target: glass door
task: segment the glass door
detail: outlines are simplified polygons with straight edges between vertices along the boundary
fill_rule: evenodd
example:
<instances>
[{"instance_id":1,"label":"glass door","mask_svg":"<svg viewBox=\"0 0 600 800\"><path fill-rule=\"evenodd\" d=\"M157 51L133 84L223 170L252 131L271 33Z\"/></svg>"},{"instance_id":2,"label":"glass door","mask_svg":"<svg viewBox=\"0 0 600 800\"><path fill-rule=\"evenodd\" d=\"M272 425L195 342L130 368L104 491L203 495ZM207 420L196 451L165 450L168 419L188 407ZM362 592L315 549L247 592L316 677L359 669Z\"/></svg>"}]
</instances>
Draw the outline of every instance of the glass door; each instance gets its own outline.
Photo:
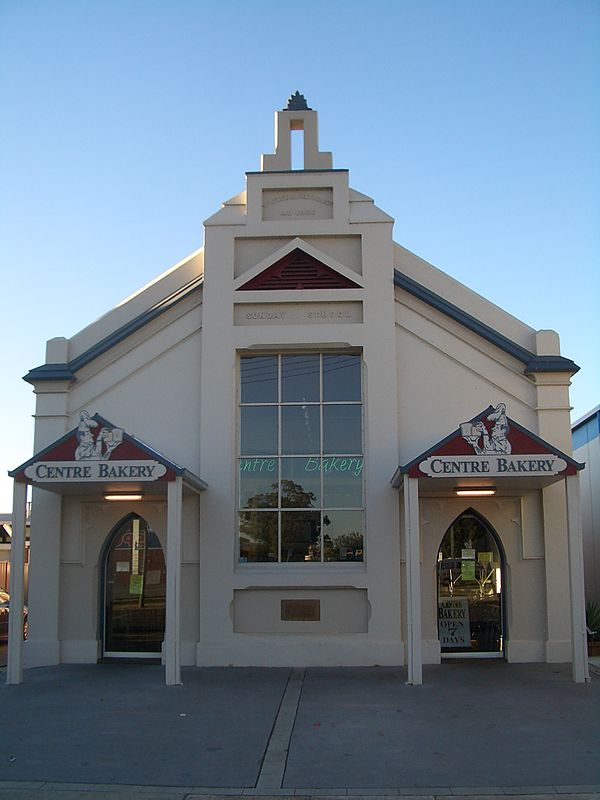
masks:
<instances>
[{"instance_id":1,"label":"glass door","mask_svg":"<svg viewBox=\"0 0 600 800\"><path fill-rule=\"evenodd\" d=\"M438 614L438 631L442 655L488 657L501 657L503 652L503 564L499 546L494 534L481 518L472 512L467 511L455 520L444 536L438 553L437 570Z\"/></svg>"},{"instance_id":2,"label":"glass door","mask_svg":"<svg viewBox=\"0 0 600 800\"><path fill-rule=\"evenodd\" d=\"M166 598L166 573L163 552L156 534L148 528L144 520L134 515L120 524L107 549L104 572L104 655L116 657L155 657L160 654L164 637Z\"/></svg>"}]
</instances>

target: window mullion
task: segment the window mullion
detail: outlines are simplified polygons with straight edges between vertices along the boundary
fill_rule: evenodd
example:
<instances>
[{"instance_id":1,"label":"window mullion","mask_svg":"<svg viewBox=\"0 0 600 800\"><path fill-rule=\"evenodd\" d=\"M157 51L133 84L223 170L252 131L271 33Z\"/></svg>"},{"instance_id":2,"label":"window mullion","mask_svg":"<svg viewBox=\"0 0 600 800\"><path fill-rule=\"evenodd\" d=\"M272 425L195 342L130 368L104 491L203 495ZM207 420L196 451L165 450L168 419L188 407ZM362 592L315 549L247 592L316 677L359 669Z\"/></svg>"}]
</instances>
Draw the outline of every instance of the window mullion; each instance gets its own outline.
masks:
<instances>
[{"instance_id":1,"label":"window mullion","mask_svg":"<svg viewBox=\"0 0 600 800\"><path fill-rule=\"evenodd\" d=\"M320 543L321 563L324 563L324 500L323 463L323 443L324 439L323 422L323 355L321 352L319 363L319 378L320 382L319 387L320 423L320 442L319 446L320 480Z\"/></svg>"},{"instance_id":2,"label":"window mullion","mask_svg":"<svg viewBox=\"0 0 600 800\"><path fill-rule=\"evenodd\" d=\"M278 451L277 455L278 469L278 493L277 522L278 552L278 563L282 562L282 517L281 513L282 503L281 489L282 485L281 475L282 463L281 457L282 451L282 357L279 353L278 360L277 406L278 432Z\"/></svg>"}]
</instances>

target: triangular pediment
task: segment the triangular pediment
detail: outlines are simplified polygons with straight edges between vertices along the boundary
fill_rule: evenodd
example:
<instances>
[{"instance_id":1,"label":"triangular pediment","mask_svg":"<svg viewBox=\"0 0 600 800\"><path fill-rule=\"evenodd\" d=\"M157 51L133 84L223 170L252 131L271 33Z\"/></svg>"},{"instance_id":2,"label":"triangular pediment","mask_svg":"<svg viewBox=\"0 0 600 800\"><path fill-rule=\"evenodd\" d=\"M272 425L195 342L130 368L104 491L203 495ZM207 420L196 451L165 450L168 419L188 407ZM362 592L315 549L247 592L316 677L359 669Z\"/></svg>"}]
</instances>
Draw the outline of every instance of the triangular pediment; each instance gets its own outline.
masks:
<instances>
[{"instance_id":1,"label":"triangular pediment","mask_svg":"<svg viewBox=\"0 0 600 800\"><path fill-rule=\"evenodd\" d=\"M491 406L467 422L462 422L457 429L405 465L399 467L392 481L394 485L398 485L400 475L405 474L412 478L469 479L532 477L553 479L575 474L582 465L507 416L505 403L501 403Z\"/></svg>"},{"instance_id":2,"label":"triangular pediment","mask_svg":"<svg viewBox=\"0 0 600 800\"><path fill-rule=\"evenodd\" d=\"M114 483L145 483L149 481L173 481L177 475L188 475L188 471L168 459L141 441L97 414L92 415L82 410L78 426L39 452L32 458L8 474L16 480L50 488L57 484L66 485L109 482Z\"/></svg>"},{"instance_id":3,"label":"triangular pediment","mask_svg":"<svg viewBox=\"0 0 600 800\"><path fill-rule=\"evenodd\" d=\"M357 281L360 277L333 259L299 239L295 239L272 256L268 262L264 261L236 280L236 291L280 291L346 289L359 289L363 288Z\"/></svg>"}]
</instances>

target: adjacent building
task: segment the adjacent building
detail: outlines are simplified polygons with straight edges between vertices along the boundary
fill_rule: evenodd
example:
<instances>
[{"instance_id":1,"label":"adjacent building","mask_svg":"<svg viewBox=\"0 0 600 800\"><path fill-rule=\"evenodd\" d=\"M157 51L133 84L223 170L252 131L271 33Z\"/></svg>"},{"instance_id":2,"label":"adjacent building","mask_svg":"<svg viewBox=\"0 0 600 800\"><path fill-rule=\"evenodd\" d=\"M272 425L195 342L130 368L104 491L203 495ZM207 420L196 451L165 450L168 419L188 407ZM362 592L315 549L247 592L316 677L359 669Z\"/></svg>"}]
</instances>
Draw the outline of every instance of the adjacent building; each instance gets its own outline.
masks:
<instances>
[{"instance_id":1,"label":"adjacent building","mask_svg":"<svg viewBox=\"0 0 600 800\"><path fill-rule=\"evenodd\" d=\"M587 465L581 476L581 497L585 583L585 595L587 601L600 603L600 405L596 407L574 423L572 429L574 457Z\"/></svg>"}]
</instances>

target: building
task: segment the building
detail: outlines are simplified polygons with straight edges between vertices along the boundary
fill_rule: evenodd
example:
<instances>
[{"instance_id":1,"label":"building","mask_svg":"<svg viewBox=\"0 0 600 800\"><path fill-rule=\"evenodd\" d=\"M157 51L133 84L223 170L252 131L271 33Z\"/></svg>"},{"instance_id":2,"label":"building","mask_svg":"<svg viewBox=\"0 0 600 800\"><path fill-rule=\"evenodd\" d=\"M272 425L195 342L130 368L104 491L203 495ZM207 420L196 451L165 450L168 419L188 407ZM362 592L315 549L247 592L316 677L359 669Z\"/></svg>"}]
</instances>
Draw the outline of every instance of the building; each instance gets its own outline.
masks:
<instances>
[{"instance_id":1,"label":"building","mask_svg":"<svg viewBox=\"0 0 600 800\"><path fill-rule=\"evenodd\" d=\"M0 589L10 593L10 562L12 531L12 514L4 513L0 513ZM29 544L29 507L27 507L26 512L25 547L25 602L27 598L27 583Z\"/></svg>"},{"instance_id":2,"label":"building","mask_svg":"<svg viewBox=\"0 0 600 800\"><path fill-rule=\"evenodd\" d=\"M585 584L585 596L587 601L600 603L600 431L600 405L596 407L574 423L572 429L574 458L586 464L586 468L581 477L581 498Z\"/></svg>"},{"instance_id":3,"label":"building","mask_svg":"<svg viewBox=\"0 0 600 800\"><path fill-rule=\"evenodd\" d=\"M180 665L408 665L408 683L421 683L423 665L448 657L483 657L525 661L572 662L575 681L587 680L577 462L571 458L568 385L578 366L561 355L554 331L535 331L392 241L393 220L368 197L350 188L348 170L333 168L331 153L319 150L317 114L297 92L275 117L275 154L262 155L262 170L246 174L246 187L205 222L205 246L70 339L50 339L45 363L25 376L36 392L35 457L14 470L16 519L20 521L27 483L33 484L27 665L90 662L106 657L163 657L168 685L180 682ZM15 620L8 681L22 680L20 641ZM294 130L303 137L304 168L292 170L291 141ZM21 547L12 547L18 568Z\"/></svg>"}]
</instances>

